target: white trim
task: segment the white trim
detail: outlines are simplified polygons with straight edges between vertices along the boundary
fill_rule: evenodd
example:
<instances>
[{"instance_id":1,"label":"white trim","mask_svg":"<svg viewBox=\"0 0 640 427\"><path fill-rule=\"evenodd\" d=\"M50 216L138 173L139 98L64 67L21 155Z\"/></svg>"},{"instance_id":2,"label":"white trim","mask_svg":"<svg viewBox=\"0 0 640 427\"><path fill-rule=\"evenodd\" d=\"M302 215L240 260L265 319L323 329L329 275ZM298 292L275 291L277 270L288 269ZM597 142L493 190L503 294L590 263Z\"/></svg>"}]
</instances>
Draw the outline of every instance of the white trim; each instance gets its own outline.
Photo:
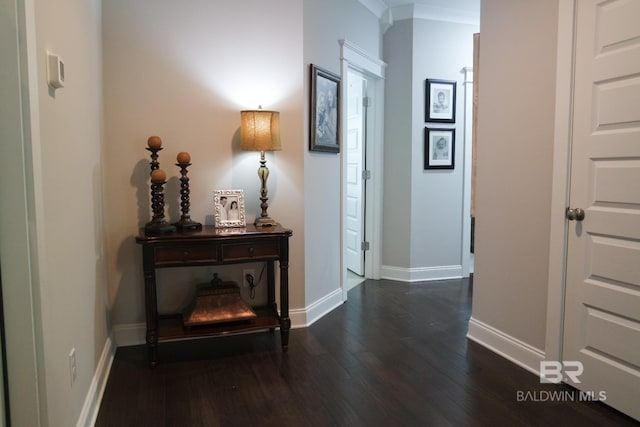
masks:
<instances>
[{"instance_id":1,"label":"white trim","mask_svg":"<svg viewBox=\"0 0 640 427\"><path fill-rule=\"evenodd\" d=\"M487 348L527 370L539 376L540 361L545 360L545 353L541 350L536 348L505 333L471 317L469 321L469 326L467 338Z\"/></svg>"},{"instance_id":2,"label":"white trim","mask_svg":"<svg viewBox=\"0 0 640 427\"><path fill-rule=\"evenodd\" d=\"M433 267L407 268L383 265L381 269L381 278L405 282L433 281L437 280L456 279L462 278L462 265L439 266Z\"/></svg>"},{"instance_id":3,"label":"white trim","mask_svg":"<svg viewBox=\"0 0 640 427\"><path fill-rule=\"evenodd\" d=\"M462 277L468 277L473 268L473 255L470 251L471 239L471 187L472 173L473 113L473 68L468 66L461 69L461 71L464 75L464 99L463 158L463 183L462 202L463 206L462 215L462 230L461 253Z\"/></svg>"},{"instance_id":4,"label":"white trim","mask_svg":"<svg viewBox=\"0 0 640 427\"><path fill-rule=\"evenodd\" d=\"M562 360L562 352L563 330L567 232L567 223L564 212L569 200L571 122L572 118L573 64L574 22L575 0L562 0L559 4L556 85L554 144L551 209L548 284L545 352L553 360Z\"/></svg>"},{"instance_id":5,"label":"white trim","mask_svg":"<svg viewBox=\"0 0 640 427\"><path fill-rule=\"evenodd\" d=\"M385 78L386 63L370 55L363 49L351 42L345 39L340 39L339 42L341 46L341 60L347 61L350 67L357 69L377 77L380 78Z\"/></svg>"},{"instance_id":6,"label":"white trim","mask_svg":"<svg viewBox=\"0 0 640 427\"><path fill-rule=\"evenodd\" d=\"M95 424L106 385L115 354L116 347L113 344L111 337L108 337L106 341L93 378L89 390L85 399L83 407L76 426L80 427L84 426L89 427Z\"/></svg>"},{"instance_id":7,"label":"white trim","mask_svg":"<svg viewBox=\"0 0 640 427\"><path fill-rule=\"evenodd\" d=\"M343 303L342 294L342 289L338 288L327 295L319 299L303 309L294 309L289 311L289 315L292 323L291 328L303 328L311 325L322 317L341 305Z\"/></svg>"}]
</instances>

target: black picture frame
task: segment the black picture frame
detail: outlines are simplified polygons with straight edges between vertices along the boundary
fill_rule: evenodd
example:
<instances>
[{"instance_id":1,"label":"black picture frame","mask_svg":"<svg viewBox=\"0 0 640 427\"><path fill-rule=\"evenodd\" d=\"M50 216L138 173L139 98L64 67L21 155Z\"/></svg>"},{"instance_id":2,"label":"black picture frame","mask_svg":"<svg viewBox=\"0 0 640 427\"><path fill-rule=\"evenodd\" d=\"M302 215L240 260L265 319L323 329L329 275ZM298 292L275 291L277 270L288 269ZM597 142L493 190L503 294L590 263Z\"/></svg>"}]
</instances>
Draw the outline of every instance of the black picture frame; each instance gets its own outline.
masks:
<instances>
[{"instance_id":1,"label":"black picture frame","mask_svg":"<svg viewBox=\"0 0 640 427\"><path fill-rule=\"evenodd\" d=\"M455 123L456 107L456 90L457 82L452 80L430 79L426 79L425 90L425 121L429 122L450 123Z\"/></svg>"},{"instance_id":2,"label":"black picture frame","mask_svg":"<svg viewBox=\"0 0 640 427\"><path fill-rule=\"evenodd\" d=\"M424 156L424 169L455 169L455 128L433 128L425 127Z\"/></svg>"},{"instance_id":3,"label":"black picture frame","mask_svg":"<svg viewBox=\"0 0 640 427\"><path fill-rule=\"evenodd\" d=\"M309 150L316 151L334 153L340 153L341 119L341 77L314 64L310 64L311 77L310 86L310 113Z\"/></svg>"}]
</instances>

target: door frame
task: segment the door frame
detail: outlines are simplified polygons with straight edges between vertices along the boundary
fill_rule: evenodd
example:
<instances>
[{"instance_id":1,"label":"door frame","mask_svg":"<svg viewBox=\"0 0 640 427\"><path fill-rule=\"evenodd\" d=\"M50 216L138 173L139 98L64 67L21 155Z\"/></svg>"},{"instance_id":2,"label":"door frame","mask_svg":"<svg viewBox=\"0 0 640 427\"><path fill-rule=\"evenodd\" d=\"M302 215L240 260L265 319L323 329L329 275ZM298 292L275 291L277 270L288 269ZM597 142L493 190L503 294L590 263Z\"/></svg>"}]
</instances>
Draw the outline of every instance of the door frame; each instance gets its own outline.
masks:
<instances>
[{"instance_id":1,"label":"door frame","mask_svg":"<svg viewBox=\"0 0 640 427\"><path fill-rule=\"evenodd\" d=\"M3 4L11 13L1 19L8 36L1 48L7 55L8 77L0 83L0 92L11 95L1 98L2 108L15 113L19 118L1 126L0 134L4 137L0 149L1 158L11 159L11 167L0 167L0 178L4 184L0 184L4 197L2 206L4 221L0 221L0 230L4 232L0 246L8 250L3 251L2 286L5 328L4 332L7 375L9 407L4 409L10 416L7 424L38 426L45 424L46 404L45 382L43 371L42 335L38 286L39 281L38 232L40 221L35 204L40 195L37 188L40 182L38 116L38 67L36 43L36 16L33 1L6 0Z\"/></svg>"},{"instance_id":2,"label":"door frame","mask_svg":"<svg viewBox=\"0 0 640 427\"><path fill-rule=\"evenodd\" d=\"M565 211L569 201L573 112L573 90L574 86L573 67L575 60L575 19L576 7L575 0L559 0L558 25L555 114L553 165L550 229L548 285L547 292L547 309L545 351L545 361L561 361L563 353L564 322L566 279L566 266L568 227L565 215Z\"/></svg>"},{"instance_id":3,"label":"door frame","mask_svg":"<svg viewBox=\"0 0 640 427\"><path fill-rule=\"evenodd\" d=\"M348 40L341 39L339 42L341 47L342 107L342 122L345 123L348 85L346 83L347 71L351 69L357 71L367 79L368 91L370 98L370 103L367 112L367 134L366 162L368 169L373 171L372 176L366 185L365 202L365 240L371 243L369 252L365 257L364 278L379 279L381 266L382 216L383 160L384 110L384 84L386 65L383 61L371 56L364 50ZM342 296L343 301L347 301L346 234L345 207L346 187L346 154L344 148L341 152L341 202L340 211L341 233L341 257L340 264ZM346 140L346 126L342 126L342 141Z\"/></svg>"}]
</instances>

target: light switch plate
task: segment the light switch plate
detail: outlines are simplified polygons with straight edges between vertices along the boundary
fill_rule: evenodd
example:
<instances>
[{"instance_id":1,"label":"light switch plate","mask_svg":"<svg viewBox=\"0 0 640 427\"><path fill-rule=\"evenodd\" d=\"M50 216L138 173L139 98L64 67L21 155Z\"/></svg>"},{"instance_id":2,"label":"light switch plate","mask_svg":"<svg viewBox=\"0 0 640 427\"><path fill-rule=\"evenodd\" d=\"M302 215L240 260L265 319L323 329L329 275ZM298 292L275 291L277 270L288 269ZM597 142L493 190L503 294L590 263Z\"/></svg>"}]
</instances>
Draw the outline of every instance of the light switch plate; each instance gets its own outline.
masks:
<instances>
[{"instance_id":1,"label":"light switch plate","mask_svg":"<svg viewBox=\"0 0 640 427\"><path fill-rule=\"evenodd\" d=\"M64 63L61 58L57 55L47 52L47 71L48 85L55 89L64 87L64 80L65 76Z\"/></svg>"}]
</instances>

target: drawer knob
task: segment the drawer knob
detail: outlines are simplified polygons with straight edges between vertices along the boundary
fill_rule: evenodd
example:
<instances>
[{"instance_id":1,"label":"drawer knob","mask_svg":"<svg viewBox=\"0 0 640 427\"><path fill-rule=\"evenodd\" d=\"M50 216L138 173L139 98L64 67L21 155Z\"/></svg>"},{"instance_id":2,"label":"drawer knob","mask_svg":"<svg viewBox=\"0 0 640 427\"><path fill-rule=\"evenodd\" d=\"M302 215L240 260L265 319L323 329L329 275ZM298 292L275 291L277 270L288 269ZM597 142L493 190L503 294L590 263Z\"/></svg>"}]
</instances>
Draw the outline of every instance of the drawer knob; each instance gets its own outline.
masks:
<instances>
[{"instance_id":1,"label":"drawer knob","mask_svg":"<svg viewBox=\"0 0 640 427\"><path fill-rule=\"evenodd\" d=\"M183 251L183 260L187 260L189 259L191 254L190 251Z\"/></svg>"},{"instance_id":2,"label":"drawer knob","mask_svg":"<svg viewBox=\"0 0 640 427\"><path fill-rule=\"evenodd\" d=\"M248 251L249 252L249 256L252 257L254 256L254 248L252 247L250 247Z\"/></svg>"}]
</instances>

